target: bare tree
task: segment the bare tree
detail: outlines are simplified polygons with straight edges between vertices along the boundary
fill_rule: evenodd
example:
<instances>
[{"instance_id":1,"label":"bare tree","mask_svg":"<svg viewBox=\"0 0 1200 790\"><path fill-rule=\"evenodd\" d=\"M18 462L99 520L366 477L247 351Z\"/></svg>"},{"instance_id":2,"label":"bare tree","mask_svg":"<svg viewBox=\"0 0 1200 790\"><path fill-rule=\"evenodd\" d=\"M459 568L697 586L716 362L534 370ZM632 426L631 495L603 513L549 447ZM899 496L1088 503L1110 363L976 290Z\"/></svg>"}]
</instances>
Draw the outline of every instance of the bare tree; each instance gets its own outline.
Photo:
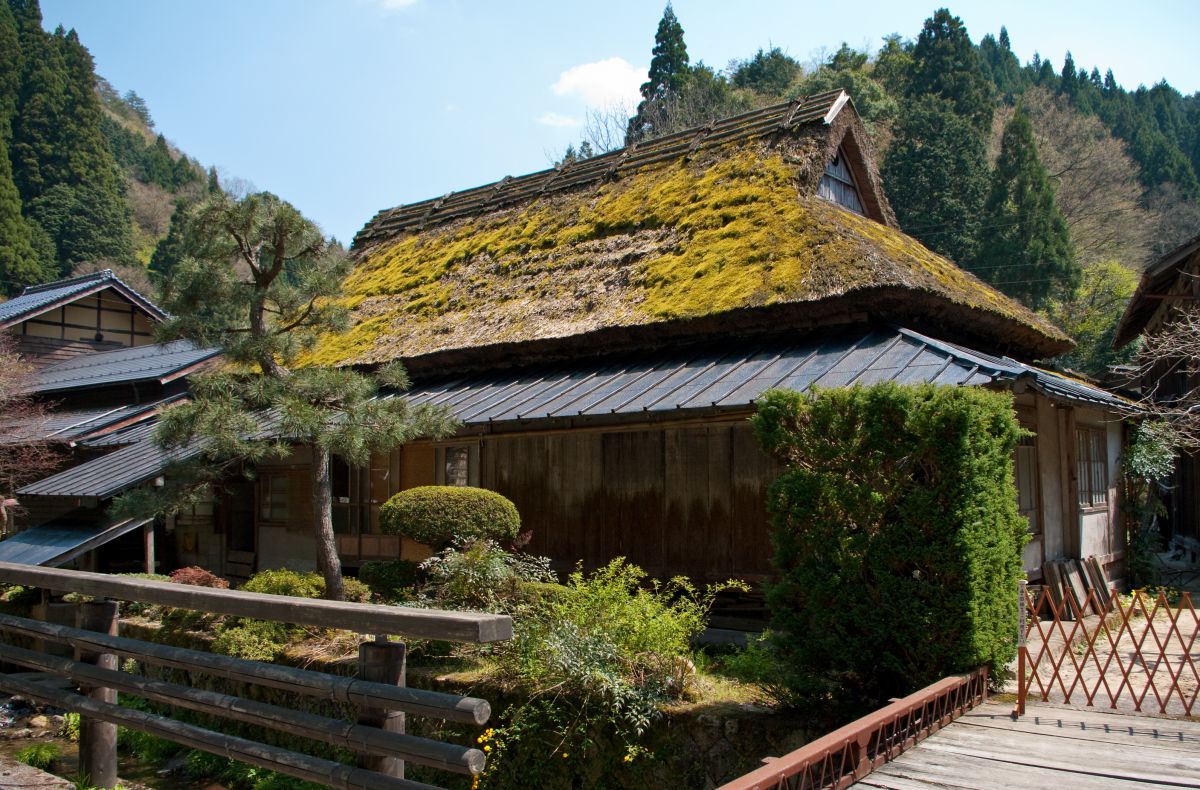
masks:
<instances>
[{"instance_id":1,"label":"bare tree","mask_svg":"<svg viewBox=\"0 0 1200 790\"><path fill-rule=\"evenodd\" d=\"M1036 87L1022 97L1021 104L1030 118L1039 156L1056 187L1055 202L1068 224L1073 246L1082 265L1111 259L1140 270L1150 257L1154 226L1152 215L1144 208L1138 167L1128 155L1122 142L1114 137L1097 117L1076 112L1067 99ZM1013 112L996 112L993 128L993 155L998 149L999 134Z\"/></svg>"},{"instance_id":2,"label":"bare tree","mask_svg":"<svg viewBox=\"0 0 1200 790\"><path fill-rule=\"evenodd\" d=\"M1178 447L1193 452L1200 449L1200 307L1189 305L1174 312L1159 331L1145 334L1135 360L1136 372L1141 381L1148 382L1142 405L1155 415L1165 420L1172 427Z\"/></svg>"},{"instance_id":3,"label":"bare tree","mask_svg":"<svg viewBox=\"0 0 1200 790\"><path fill-rule=\"evenodd\" d=\"M625 136L630 117L634 115L635 109L627 103L614 103L600 109L587 108L582 139L588 142L595 152L603 153L621 148L625 145Z\"/></svg>"},{"instance_id":4,"label":"bare tree","mask_svg":"<svg viewBox=\"0 0 1200 790\"><path fill-rule=\"evenodd\" d=\"M0 332L0 409L0 529L5 536L11 532L14 516L19 507L15 492L23 485L39 479L53 472L60 462L62 455L58 448L40 436L37 428L45 419L47 407L30 396L34 373L32 366L17 353L13 337L5 332Z\"/></svg>"}]
</instances>

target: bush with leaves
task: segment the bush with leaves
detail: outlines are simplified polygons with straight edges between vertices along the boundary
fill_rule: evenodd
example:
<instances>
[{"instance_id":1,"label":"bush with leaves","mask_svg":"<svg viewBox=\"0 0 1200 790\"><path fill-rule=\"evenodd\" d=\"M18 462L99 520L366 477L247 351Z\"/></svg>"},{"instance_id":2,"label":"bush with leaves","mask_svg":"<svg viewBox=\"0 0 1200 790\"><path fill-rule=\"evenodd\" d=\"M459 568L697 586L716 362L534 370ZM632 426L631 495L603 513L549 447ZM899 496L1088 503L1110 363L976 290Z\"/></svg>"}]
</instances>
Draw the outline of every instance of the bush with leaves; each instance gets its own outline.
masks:
<instances>
[{"instance_id":1,"label":"bush with leaves","mask_svg":"<svg viewBox=\"0 0 1200 790\"><path fill-rule=\"evenodd\" d=\"M819 391L810 395L775 390L763 396L752 422L763 445L785 468L769 492L777 580L766 589L782 657L790 668L789 686L817 710L839 717L852 717L953 673L989 664L995 677L1015 655L1017 580L1023 577L1021 553L1029 529L1017 510L1012 454L1022 432L1014 417L1011 395L971 387L903 386L890 384Z\"/></svg>"},{"instance_id":2,"label":"bush with leaves","mask_svg":"<svg viewBox=\"0 0 1200 790\"><path fill-rule=\"evenodd\" d=\"M358 572L358 580L366 585L372 593L388 602L396 602L408 600L412 597L419 578L419 568L417 563L406 560L372 560L363 563Z\"/></svg>"},{"instance_id":3,"label":"bush with leaves","mask_svg":"<svg viewBox=\"0 0 1200 790\"><path fill-rule=\"evenodd\" d=\"M457 540L463 541L480 538L506 542L515 539L520 529L520 517L514 504L505 497L487 489L459 486L423 486L402 491L390 498L380 509L380 524L385 533L401 535L436 548L442 548Z\"/></svg>"},{"instance_id":4,"label":"bush with leaves","mask_svg":"<svg viewBox=\"0 0 1200 790\"><path fill-rule=\"evenodd\" d=\"M190 566L174 570L169 576L169 581L174 583L218 589L229 589L228 581L205 569L195 566Z\"/></svg>"},{"instance_id":5,"label":"bush with leaves","mask_svg":"<svg viewBox=\"0 0 1200 790\"><path fill-rule=\"evenodd\" d=\"M525 597L525 586L532 583L549 583L557 580L546 558L505 551L494 541L482 539L469 541L457 540L454 545L423 561L419 567L427 579L420 592L423 599L438 607L511 613Z\"/></svg>"},{"instance_id":6,"label":"bush with leaves","mask_svg":"<svg viewBox=\"0 0 1200 790\"><path fill-rule=\"evenodd\" d=\"M699 591L681 576L663 584L649 582L643 570L619 558L590 575L578 570L552 595L541 597L514 620L514 639L496 646L496 675L528 699L503 711L501 725L487 732L490 786L519 777L521 781L555 781L553 767L540 764L545 753L585 756L597 751L602 740L614 739L624 746L627 762L642 751L636 742L659 715L663 704L685 697L693 671L689 641L703 630L714 596L723 589L746 589L742 583L729 582ZM496 770L505 760L520 760L520 769Z\"/></svg>"},{"instance_id":7,"label":"bush with leaves","mask_svg":"<svg viewBox=\"0 0 1200 790\"><path fill-rule=\"evenodd\" d=\"M1148 420L1138 424L1133 428L1131 440L1121 460L1122 508L1125 515L1129 573L1136 588L1156 583L1154 554L1162 548L1157 520L1167 513L1161 497L1161 487L1173 472L1179 437L1168 421Z\"/></svg>"},{"instance_id":8,"label":"bush with leaves","mask_svg":"<svg viewBox=\"0 0 1200 790\"><path fill-rule=\"evenodd\" d=\"M29 766L42 771L48 771L62 757L62 748L56 744L50 743L36 743L18 750L14 755L16 760Z\"/></svg>"}]
</instances>

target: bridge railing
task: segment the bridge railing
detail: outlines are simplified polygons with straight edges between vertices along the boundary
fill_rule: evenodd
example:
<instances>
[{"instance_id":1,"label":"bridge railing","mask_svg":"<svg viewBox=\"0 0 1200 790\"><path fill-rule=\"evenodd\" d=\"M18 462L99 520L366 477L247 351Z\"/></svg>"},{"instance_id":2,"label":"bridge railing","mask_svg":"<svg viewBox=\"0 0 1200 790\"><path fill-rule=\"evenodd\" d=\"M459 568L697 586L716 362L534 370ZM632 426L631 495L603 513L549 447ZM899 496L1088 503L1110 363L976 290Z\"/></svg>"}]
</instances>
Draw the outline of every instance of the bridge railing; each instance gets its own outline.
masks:
<instances>
[{"instance_id":1,"label":"bridge railing","mask_svg":"<svg viewBox=\"0 0 1200 790\"><path fill-rule=\"evenodd\" d=\"M389 636L481 643L511 639L512 623L508 616L305 599L202 587L0 562L0 583L41 588L45 600L36 619L0 614L0 632L34 639L40 651L0 643L0 661L30 670L0 675L0 690L80 714L80 765L92 786L116 786L116 726L134 728L174 742L331 787L377 789L432 787L404 779L405 761L470 776L482 772L486 756L477 749L405 734L405 714L476 725L483 725L492 714L487 700L406 687L405 679L406 646ZM117 600L348 631L375 636L359 645L358 676L345 677L120 637L118 633ZM358 765L352 766L117 705L117 692L350 750L358 755ZM121 657L148 664L283 691L282 698L305 697L355 706L355 721L332 718L238 696L122 672L118 664ZM78 604L48 603L51 592L93 595L94 601Z\"/></svg>"}]
</instances>

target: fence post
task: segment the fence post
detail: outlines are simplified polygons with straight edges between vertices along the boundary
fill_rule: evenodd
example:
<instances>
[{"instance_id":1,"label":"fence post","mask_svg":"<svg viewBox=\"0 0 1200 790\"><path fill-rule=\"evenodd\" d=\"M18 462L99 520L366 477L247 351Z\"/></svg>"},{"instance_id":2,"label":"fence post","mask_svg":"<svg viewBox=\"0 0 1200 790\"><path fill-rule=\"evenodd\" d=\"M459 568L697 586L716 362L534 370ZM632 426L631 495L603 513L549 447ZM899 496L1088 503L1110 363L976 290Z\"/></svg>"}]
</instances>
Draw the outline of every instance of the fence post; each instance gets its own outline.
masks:
<instances>
[{"instance_id":1,"label":"fence post","mask_svg":"<svg viewBox=\"0 0 1200 790\"><path fill-rule=\"evenodd\" d=\"M101 788L114 788L117 784L117 725L80 716L79 751L80 766L90 786ZM118 602L102 599L80 605L77 628L117 636ZM118 656L111 653L96 653L77 649L76 660L92 664L103 669L118 670ZM116 704L118 695L115 689L100 687L86 688L89 697L100 702Z\"/></svg>"},{"instance_id":2,"label":"fence post","mask_svg":"<svg viewBox=\"0 0 1200 790\"><path fill-rule=\"evenodd\" d=\"M1028 617L1027 606L1027 580L1018 580L1018 618L1017 633L1018 667L1017 671L1018 689L1015 715L1019 717L1025 715L1026 679L1026 657L1027 621Z\"/></svg>"},{"instance_id":3,"label":"fence post","mask_svg":"<svg viewBox=\"0 0 1200 790\"><path fill-rule=\"evenodd\" d=\"M406 645L401 642L389 642L384 635L378 635L373 642L361 642L359 648L358 677L364 680L392 685L406 686ZM381 709L363 706L359 710L357 722L362 725L376 727L389 732L403 734L405 730L405 714L399 711ZM399 758L363 755L359 759L360 766L395 778L404 778L404 761Z\"/></svg>"}]
</instances>

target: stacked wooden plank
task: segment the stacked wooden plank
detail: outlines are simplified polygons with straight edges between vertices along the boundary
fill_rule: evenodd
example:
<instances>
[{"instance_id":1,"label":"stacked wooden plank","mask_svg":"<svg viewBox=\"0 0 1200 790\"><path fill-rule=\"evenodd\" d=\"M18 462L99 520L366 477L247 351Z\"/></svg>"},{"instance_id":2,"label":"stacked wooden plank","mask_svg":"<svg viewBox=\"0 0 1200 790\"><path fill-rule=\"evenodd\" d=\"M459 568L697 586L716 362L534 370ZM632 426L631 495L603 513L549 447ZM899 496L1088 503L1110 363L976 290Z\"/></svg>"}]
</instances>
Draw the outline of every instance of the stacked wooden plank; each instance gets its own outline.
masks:
<instances>
[{"instance_id":1,"label":"stacked wooden plank","mask_svg":"<svg viewBox=\"0 0 1200 790\"><path fill-rule=\"evenodd\" d=\"M1061 619L1066 620L1075 619L1076 615L1107 614L1111 608L1110 584L1102 565L1094 555L1084 559L1065 558L1043 562L1042 568L1043 581L1055 606L1059 610Z\"/></svg>"}]
</instances>

